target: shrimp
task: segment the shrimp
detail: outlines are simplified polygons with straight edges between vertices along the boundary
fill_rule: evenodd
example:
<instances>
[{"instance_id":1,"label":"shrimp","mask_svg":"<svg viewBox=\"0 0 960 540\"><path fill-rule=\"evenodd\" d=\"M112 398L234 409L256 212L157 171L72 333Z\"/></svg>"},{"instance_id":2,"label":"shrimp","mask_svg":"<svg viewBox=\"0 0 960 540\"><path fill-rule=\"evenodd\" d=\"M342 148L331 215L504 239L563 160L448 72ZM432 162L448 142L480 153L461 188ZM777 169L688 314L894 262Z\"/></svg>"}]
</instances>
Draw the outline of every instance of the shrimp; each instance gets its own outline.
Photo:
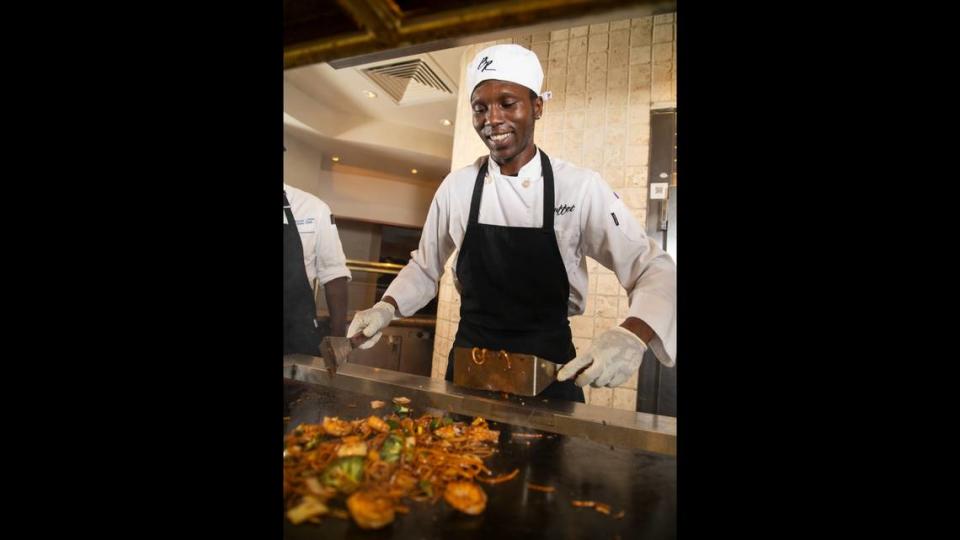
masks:
<instances>
[{"instance_id":1,"label":"shrimp","mask_svg":"<svg viewBox=\"0 0 960 540\"><path fill-rule=\"evenodd\" d=\"M334 436L341 436L348 435L354 429L350 422L342 420L336 417L324 417L322 425L325 432Z\"/></svg>"},{"instance_id":2,"label":"shrimp","mask_svg":"<svg viewBox=\"0 0 960 540\"><path fill-rule=\"evenodd\" d=\"M480 486L471 482L458 481L448 483L444 493L444 500L458 510L470 515L477 515L483 512L485 508L487 500L487 496Z\"/></svg>"},{"instance_id":3,"label":"shrimp","mask_svg":"<svg viewBox=\"0 0 960 540\"><path fill-rule=\"evenodd\" d=\"M395 518L395 513L393 501L386 497L363 491L355 493L348 498L346 502L350 515L358 526L364 529L379 529L393 522Z\"/></svg>"},{"instance_id":4,"label":"shrimp","mask_svg":"<svg viewBox=\"0 0 960 540\"><path fill-rule=\"evenodd\" d=\"M367 420L366 423L370 428L379 432L385 433L390 431L389 425L379 417L371 415Z\"/></svg>"}]
</instances>

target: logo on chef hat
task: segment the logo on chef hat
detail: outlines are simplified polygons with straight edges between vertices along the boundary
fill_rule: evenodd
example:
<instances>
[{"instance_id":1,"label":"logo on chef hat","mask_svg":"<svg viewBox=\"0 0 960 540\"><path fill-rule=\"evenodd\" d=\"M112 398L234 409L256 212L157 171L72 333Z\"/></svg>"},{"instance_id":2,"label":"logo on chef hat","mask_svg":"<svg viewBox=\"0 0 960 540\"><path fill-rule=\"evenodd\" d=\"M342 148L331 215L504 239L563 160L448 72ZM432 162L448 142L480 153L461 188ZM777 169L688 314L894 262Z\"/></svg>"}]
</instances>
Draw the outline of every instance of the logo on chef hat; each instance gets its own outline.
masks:
<instances>
[{"instance_id":1,"label":"logo on chef hat","mask_svg":"<svg viewBox=\"0 0 960 540\"><path fill-rule=\"evenodd\" d=\"M489 66L494 62L488 56L484 56L480 61L477 66L477 70L482 72L489 71L497 71Z\"/></svg>"}]
</instances>

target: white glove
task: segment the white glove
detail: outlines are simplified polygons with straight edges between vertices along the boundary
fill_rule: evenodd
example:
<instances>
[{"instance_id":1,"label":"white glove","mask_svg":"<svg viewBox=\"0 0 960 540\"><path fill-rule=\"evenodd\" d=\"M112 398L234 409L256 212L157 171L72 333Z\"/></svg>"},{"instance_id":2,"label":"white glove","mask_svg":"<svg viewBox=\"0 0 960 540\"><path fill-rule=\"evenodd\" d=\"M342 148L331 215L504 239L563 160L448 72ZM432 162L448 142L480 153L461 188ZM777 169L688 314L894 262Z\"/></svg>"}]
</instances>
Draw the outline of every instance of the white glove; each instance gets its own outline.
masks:
<instances>
[{"instance_id":1,"label":"white glove","mask_svg":"<svg viewBox=\"0 0 960 540\"><path fill-rule=\"evenodd\" d=\"M592 362L593 364L575 379L575 384L582 387L589 384L595 387L615 387L621 385L639 370L647 345L632 332L620 326L616 326L604 332L594 339L591 349L563 366L558 373L557 380L564 381L573 376L580 370Z\"/></svg>"},{"instance_id":2,"label":"white glove","mask_svg":"<svg viewBox=\"0 0 960 540\"><path fill-rule=\"evenodd\" d=\"M369 339L358 346L361 349L368 349L374 346L382 335L382 329L389 325L392 320L396 319L394 305L383 301L380 301L370 308L356 313L347 331L347 337L352 337L362 331L363 335L367 336Z\"/></svg>"}]
</instances>

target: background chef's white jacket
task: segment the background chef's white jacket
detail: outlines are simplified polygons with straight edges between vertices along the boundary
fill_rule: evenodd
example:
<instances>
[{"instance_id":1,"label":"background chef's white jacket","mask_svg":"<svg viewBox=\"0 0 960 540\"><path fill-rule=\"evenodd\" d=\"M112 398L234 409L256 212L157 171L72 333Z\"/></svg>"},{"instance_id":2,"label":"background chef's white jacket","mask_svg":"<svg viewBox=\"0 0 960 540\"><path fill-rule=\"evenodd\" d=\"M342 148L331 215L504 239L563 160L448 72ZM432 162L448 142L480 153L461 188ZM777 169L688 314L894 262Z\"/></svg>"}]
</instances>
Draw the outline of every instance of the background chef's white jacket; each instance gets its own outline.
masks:
<instances>
[{"instance_id":1,"label":"background chef's white jacket","mask_svg":"<svg viewBox=\"0 0 960 540\"><path fill-rule=\"evenodd\" d=\"M588 290L587 255L615 273L629 297L629 315L641 319L655 331L656 337L648 344L662 364L674 366L676 350L676 267L672 258L647 236L623 202L595 171L575 166L563 160L551 158L555 187L555 206L554 229L570 285L568 315L581 315L584 311ZM496 162L484 155L472 164L449 174L435 193L423 230L418 250L411 253L411 260L400 272L384 294L397 300L400 314L412 315L436 296L444 264L453 251L460 248L466 230L474 181L483 159L488 159L489 173L484 185L478 219L480 223L516 227L541 227L543 222L543 188L539 150L533 159L520 170L517 177L502 176Z\"/></svg>"},{"instance_id":2,"label":"background chef's white jacket","mask_svg":"<svg viewBox=\"0 0 960 540\"><path fill-rule=\"evenodd\" d=\"M335 278L344 277L352 279L351 273L346 266L346 262L339 236L330 208L316 196L284 183L284 189L297 225L303 247L305 268L308 280L312 285L315 278L322 286ZM288 222L285 214L284 223Z\"/></svg>"}]
</instances>

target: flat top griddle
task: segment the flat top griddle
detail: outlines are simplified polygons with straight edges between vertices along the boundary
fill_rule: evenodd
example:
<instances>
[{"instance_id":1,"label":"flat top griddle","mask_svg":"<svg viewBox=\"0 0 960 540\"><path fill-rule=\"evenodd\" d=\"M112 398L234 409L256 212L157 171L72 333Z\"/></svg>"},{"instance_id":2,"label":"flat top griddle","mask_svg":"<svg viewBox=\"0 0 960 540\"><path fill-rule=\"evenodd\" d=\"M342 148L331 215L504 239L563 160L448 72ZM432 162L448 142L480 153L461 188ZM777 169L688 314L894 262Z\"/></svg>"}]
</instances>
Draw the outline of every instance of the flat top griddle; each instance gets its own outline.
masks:
<instances>
[{"instance_id":1,"label":"flat top griddle","mask_svg":"<svg viewBox=\"0 0 960 540\"><path fill-rule=\"evenodd\" d=\"M335 376L328 371L320 358L291 355L284 360L284 378L327 388L349 391L368 396L401 395L420 400L421 408L430 407L442 411L486 418L519 427L526 427L593 441L618 448L640 450L676 456L676 418L612 408L538 397L519 396L467 388L442 380L389 370L347 363L340 368Z\"/></svg>"},{"instance_id":2,"label":"flat top griddle","mask_svg":"<svg viewBox=\"0 0 960 540\"><path fill-rule=\"evenodd\" d=\"M321 524L292 525L284 516L284 537L291 540L331 538L342 539L436 539L567 538L616 539L638 538L667 539L676 538L676 458L669 455L611 447L582 438L556 434L489 420L490 427L501 432L497 453L485 461L496 476L519 468L519 476L507 482L495 485L481 484L488 496L487 510L480 516L468 516L449 507L442 499L435 504L404 500L411 512L398 515L394 523L380 531L364 531L348 520L325 518ZM345 390L285 379L284 434L304 422L320 422L324 416L337 416L348 419L389 414L393 395L370 396ZM572 508L571 501L576 499L602 502L611 505L613 515L623 509L626 516L618 520L589 508ZM411 394L414 418L424 413L442 414L447 411L434 410ZM527 482L555 487L555 492L547 493L527 489ZM375 410L369 406L373 399L389 402L387 407ZM449 414L456 420L472 420L467 416ZM542 434L541 438L515 436L530 433Z\"/></svg>"}]
</instances>

